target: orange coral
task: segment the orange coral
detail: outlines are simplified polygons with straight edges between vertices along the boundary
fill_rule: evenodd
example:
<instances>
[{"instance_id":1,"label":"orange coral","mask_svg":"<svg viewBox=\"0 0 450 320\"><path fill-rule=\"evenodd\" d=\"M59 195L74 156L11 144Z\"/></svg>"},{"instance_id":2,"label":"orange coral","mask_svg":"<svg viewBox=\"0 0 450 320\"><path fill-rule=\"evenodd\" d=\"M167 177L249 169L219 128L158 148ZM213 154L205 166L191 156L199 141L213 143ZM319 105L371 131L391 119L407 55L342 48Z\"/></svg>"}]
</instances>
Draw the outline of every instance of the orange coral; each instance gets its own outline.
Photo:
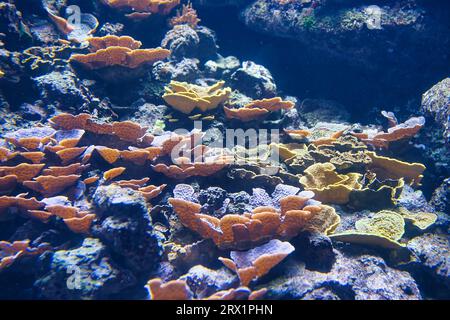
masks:
<instances>
[{"instance_id":1,"label":"orange coral","mask_svg":"<svg viewBox=\"0 0 450 320\"><path fill-rule=\"evenodd\" d=\"M244 252L235 251L231 252L231 259L225 258L218 258L226 266L237 273L241 281L241 285L246 286L253 280L263 276L269 272L274 266L281 262L284 258L295 250L293 246L288 242L284 242L277 240L271 240L270 242Z\"/></svg>"},{"instance_id":2,"label":"orange coral","mask_svg":"<svg viewBox=\"0 0 450 320\"><path fill-rule=\"evenodd\" d=\"M103 177L104 180L107 181L111 180L118 176L122 174L126 169L125 167L117 167L115 168L114 168L104 172Z\"/></svg>"},{"instance_id":3,"label":"orange coral","mask_svg":"<svg viewBox=\"0 0 450 320\"><path fill-rule=\"evenodd\" d=\"M227 157L219 157L213 161L206 162L188 163L181 163L181 166L173 165L168 166L165 164L157 164L152 166L155 171L162 173L168 177L175 179L183 179L194 176L209 176L214 174L218 172L224 168L234 160Z\"/></svg>"},{"instance_id":4,"label":"orange coral","mask_svg":"<svg viewBox=\"0 0 450 320\"><path fill-rule=\"evenodd\" d=\"M395 125L389 128L387 132L367 133L352 133L363 142L367 144L372 145L379 148L388 148L390 142L398 141L411 138L417 134L425 124L425 117L412 117L403 123ZM392 121L393 114L388 114L390 120L393 125Z\"/></svg>"},{"instance_id":5,"label":"orange coral","mask_svg":"<svg viewBox=\"0 0 450 320\"><path fill-rule=\"evenodd\" d=\"M5 134L5 140L11 143L17 147L23 148L27 150L36 150L51 141L51 139L55 132L55 130L51 128L47 127L37 127L35 128L25 129L21 129L11 133Z\"/></svg>"},{"instance_id":6,"label":"orange coral","mask_svg":"<svg viewBox=\"0 0 450 320\"><path fill-rule=\"evenodd\" d=\"M39 201L35 198L24 198L24 195L19 195L14 197L12 196L1 196L0 199L0 213L4 213L7 209L12 208L17 208L22 211L35 210L41 209L41 208L45 206L45 204Z\"/></svg>"},{"instance_id":7,"label":"orange coral","mask_svg":"<svg viewBox=\"0 0 450 320\"><path fill-rule=\"evenodd\" d=\"M0 177L0 194L7 194L11 192L16 187L17 183L17 176L15 175L6 175L8 176Z\"/></svg>"},{"instance_id":8,"label":"orange coral","mask_svg":"<svg viewBox=\"0 0 450 320\"><path fill-rule=\"evenodd\" d=\"M4 175L14 175L17 177L17 181L19 182L23 182L27 180L29 180L37 176L41 171L45 165L46 164L30 164L22 163L18 165L13 167L4 166L0 166L0 172L3 172Z\"/></svg>"},{"instance_id":9,"label":"orange coral","mask_svg":"<svg viewBox=\"0 0 450 320\"><path fill-rule=\"evenodd\" d=\"M62 219L69 229L75 233L88 233L90 229L91 225L93 221L96 217L96 215L88 212L81 212L78 208L69 206L61 205L50 205L45 207L45 210L30 210L26 213L32 218L37 219L43 222L47 222L53 215Z\"/></svg>"},{"instance_id":10,"label":"orange coral","mask_svg":"<svg viewBox=\"0 0 450 320\"><path fill-rule=\"evenodd\" d=\"M138 12L146 12L156 14L166 15L170 13L171 10L180 4L180 0L103 0L104 3L110 7L119 9L124 8L129 8L134 10Z\"/></svg>"},{"instance_id":11,"label":"orange coral","mask_svg":"<svg viewBox=\"0 0 450 320\"><path fill-rule=\"evenodd\" d=\"M101 146L97 146L95 149L105 161L106 161L110 164L112 164L116 162L120 157L121 153L119 150Z\"/></svg>"},{"instance_id":12,"label":"orange coral","mask_svg":"<svg viewBox=\"0 0 450 320\"><path fill-rule=\"evenodd\" d=\"M85 151L87 147L74 147L72 148L67 148L60 150L56 152L57 156L61 159L63 164L66 164L80 156Z\"/></svg>"},{"instance_id":13,"label":"orange coral","mask_svg":"<svg viewBox=\"0 0 450 320\"><path fill-rule=\"evenodd\" d=\"M140 49L141 43L129 37L119 37L110 35L105 37L97 38L93 38L89 40L91 47L91 53L87 54L75 54L71 56L70 60L79 63L88 69L91 70L114 66L120 66L134 69L146 64L152 64L157 61L167 58L170 54L170 50L161 48L149 49Z\"/></svg>"},{"instance_id":14,"label":"orange coral","mask_svg":"<svg viewBox=\"0 0 450 320\"><path fill-rule=\"evenodd\" d=\"M162 279L156 278L148 281L147 286L152 300L189 300L192 298L192 294L188 288L185 281L181 280L173 280L166 283L163 283Z\"/></svg>"},{"instance_id":15,"label":"orange coral","mask_svg":"<svg viewBox=\"0 0 450 320\"><path fill-rule=\"evenodd\" d=\"M234 109L226 107L224 107L225 114L228 119L237 119L246 122L259 119L263 117L271 112L282 110L288 110L293 108L295 104L290 101L284 101L279 97L274 97L274 98L259 100L255 100L241 108Z\"/></svg>"},{"instance_id":16,"label":"orange coral","mask_svg":"<svg viewBox=\"0 0 450 320\"><path fill-rule=\"evenodd\" d=\"M26 187L37 192L38 192L47 197L52 196L59 193L67 188L76 184L80 177L80 175L75 175L71 175L61 176L56 177L52 176L41 176L34 178L34 181L24 181L23 184Z\"/></svg>"},{"instance_id":17,"label":"orange coral","mask_svg":"<svg viewBox=\"0 0 450 320\"><path fill-rule=\"evenodd\" d=\"M159 277L148 281L146 287L150 295L150 299L155 300L193 300L193 295L188 286L185 280L179 279L169 281L165 283ZM262 298L267 291L265 288L255 291L251 291L248 287L238 287L216 292L210 296L203 299L204 300L256 300Z\"/></svg>"},{"instance_id":18,"label":"orange coral","mask_svg":"<svg viewBox=\"0 0 450 320\"><path fill-rule=\"evenodd\" d=\"M139 143L143 142L147 145L150 145L154 137L151 135L146 133L148 128L141 126L137 123L129 121L106 123L97 122L88 114L83 113L75 116L67 113L62 113L51 118L50 123L53 128L65 130L72 130L76 129L83 130L96 134L103 135L111 135L116 137L121 140L134 143Z\"/></svg>"},{"instance_id":19,"label":"orange coral","mask_svg":"<svg viewBox=\"0 0 450 320\"><path fill-rule=\"evenodd\" d=\"M276 238L284 239L288 239L296 235L302 230L309 229L308 222L318 215L318 211L327 210L326 206L307 206L303 207L300 203L305 203L309 199L301 196L293 196L288 198L284 198L284 204L279 211L271 207L261 207L255 208L252 212L241 215L233 214L228 214L219 219L212 216L206 215L200 213L201 205L180 199L170 198L169 202L173 207L183 225L198 233L204 238L211 239L221 248L233 248L240 249L252 247L256 244L260 244Z\"/></svg>"},{"instance_id":20,"label":"orange coral","mask_svg":"<svg viewBox=\"0 0 450 320\"><path fill-rule=\"evenodd\" d=\"M30 240L25 240L23 241L15 241L11 243L6 241L0 241L0 271L10 266L17 260L22 257L27 256L39 255L46 251L51 250L51 246L46 243L41 244L36 247L29 247Z\"/></svg>"},{"instance_id":21,"label":"orange coral","mask_svg":"<svg viewBox=\"0 0 450 320\"><path fill-rule=\"evenodd\" d=\"M200 21L197 14L196 10L192 7L192 3L190 1L185 5L184 3L181 10L177 10L177 15L169 20L169 24L172 28L176 25L186 24L193 28L197 26Z\"/></svg>"},{"instance_id":22,"label":"orange coral","mask_svg":"<svg viewBox=\"0 0 450 320\"><path fill-rule=\"evenodd\" d=\"M87 167L88 169L88 165L83 165L80 163L75 163L70 165L62 167L56 166L51 166L43 170L42 175L59 176L78 174L81 174Z\"/></svg>"},{"instance_id":23,"label":"orange coral","mask_svg":"<svg viewBox=\"0 0 450 320\"><path fill-rule=\"evenodd\" d=\"M168 185L164 184L158 187L153 185L139 188L138 190L144 197L147 201L148 201L158 196L163 190L163 189Z\"/></svg>"}]
</instances>

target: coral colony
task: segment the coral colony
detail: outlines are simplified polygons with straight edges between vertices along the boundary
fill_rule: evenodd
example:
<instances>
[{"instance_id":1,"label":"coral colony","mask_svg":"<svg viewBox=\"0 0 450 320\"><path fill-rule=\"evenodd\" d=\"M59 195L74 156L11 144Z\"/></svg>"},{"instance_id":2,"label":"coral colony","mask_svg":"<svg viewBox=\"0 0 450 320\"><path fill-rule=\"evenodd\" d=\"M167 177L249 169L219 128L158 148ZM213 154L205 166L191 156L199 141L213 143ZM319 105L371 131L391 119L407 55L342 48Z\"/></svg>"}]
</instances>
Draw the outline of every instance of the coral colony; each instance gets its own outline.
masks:
<instances>
[{"instance_id":1,"label":"coral colony","mask_svg":"<svg viewBox=\"0 0 450 320\"><path fill-rule=\"evenodd\" d=\"M291 90L300 79L309 77L288 68L276 71L276 78L291 77L276 84L272 72L258 63L220 55L218 36L233 37L223 31L216 35L207 25L217 19L239 19L235 17L198 15L204 9L238 8L242 24L264 37L269 33L280 44L291 41L321 57L352 63L364 70L371 58L375 70L382 59L402 59L401 66L390 73L395 78L408 61L418 62L396 43L404 29L412 30L405 41L449 53L449 34L430 37L447 21L421 19L442 9L422 6L420 1L379 1L384 7L320 0L185 1L175 0L96 0L88 1L1 1L0 5L0 100L1 106L0 177L0 299L113 299L200 300L313 299L450 299L449 207L449 140L450 80L440 73L408 74L407 79L427 77L427 83L439 83L426 92L410 89L406 107L386 95L385 105L365 105L358 80L344 84L352 89L352 101L359 101L358 109ZM271 307L250 304L226 313L271 314ZM181 306L176 313L209 316L212 308ZM440 58L427 50L427 63L438 64ZM287 54L279 44L273 56ZM315 71L325 79L333 70ZM235 54L245 57L240 51L245 43L238 44Z\"/></svg>"}]
</instances>

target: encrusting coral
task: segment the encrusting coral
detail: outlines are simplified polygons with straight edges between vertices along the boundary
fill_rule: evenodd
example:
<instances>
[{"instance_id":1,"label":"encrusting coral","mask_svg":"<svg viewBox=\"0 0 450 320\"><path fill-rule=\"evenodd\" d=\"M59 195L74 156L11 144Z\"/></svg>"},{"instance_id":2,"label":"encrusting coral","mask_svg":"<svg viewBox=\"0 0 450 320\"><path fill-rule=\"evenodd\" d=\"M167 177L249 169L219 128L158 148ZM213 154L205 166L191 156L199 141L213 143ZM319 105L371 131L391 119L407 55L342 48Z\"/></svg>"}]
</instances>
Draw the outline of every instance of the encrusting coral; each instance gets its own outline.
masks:
<instances>
[{"instance_id":1,"label":"encrusting coral","mask_svg":"<svg viewBox=\"0 0 450 320\"><path fill-rule=\"evenodd\" d=\"M222 103L226 101L231 93L231 89L228 87L223 87L225 83L224 81L219 81L210 86L200 86L183 82L171 81L169 85L165 87L165 92L162 97L165 101L168 104L175 109L185 114L190 114L194 109L198 108L202 113L216 108Z\"/></svg>"},{"instance_id":2,"label":"encrusting coral","mask_svg":"<svg viewBox=\"0 0 450 320\"><path fill-rule=\"evenodd\" d=\"M140 71L139 69L147 65L151 65L157 61L163 60L170 55L170 50L162 48L146 49L140 49L141 43L129 37L125 36L119 37L111 35L99 38L93 38L87 39L91 46L91 53L85 54L72 54L70 61L80 64L88 70L96 70L115 67L125 68L120 70L114 70L117 77L120 77L119 71L125 73L126 69Z\"/></svg>"},{"instance_id":3,"label":"encrusting coral","mask_svg":"<svg viewBox=\"0 0 450 320\"><path fill-rule=\"evenodd\" d=\"M224 107L225 114L228 119L237 119L244 122L261 119L270 113L275 112L281 110L289 110L294 107L294 103L290 101L284 101L279 97L275 97L269 99L255 100L247 104L241 108L232 108Z\"/></svg>"},{"instance_id":4,"label":"encrusting coral","mask_svg":"<svg viewBox=\"0 0 450 320\"><path fill-rule=\"evenodd\" d=\"M280 200L281 210L270 207L256 207L252 212L241 215L233 214L227 214L220 219L200 213L201 205L181 199L170 198L169 202L173 207L183 225L196 232L206 239L212 239L217 246L221 248L247 249L259 244L275 239L288 239L293 237L301 231L310 230L318 232L332 232L339 223L339 217L331 207L319 205L308 205L309 198L301 196L289 196Z\"/></svg>"},{"instance_id":5,"label":"encrusting coral","mask_svg":"<svg viewBox=\"0 0 450 320\"><path fill-rule=\"evenodd\" d=\"M381 148L388 148L390 143L397 141L403 140L407 140L411 138L416 135L425 124L425 117L412 117L403 123L397 124L395 118L395 122L390 121L391 124L395 124L388 129L387 132L380 132L371 130L367 132L357 133L352 133L357 137L366 144ZM394 115L390 113L387 119L393 119Z\"/></svg>"},{"instance_id":6,"label":"encrusting coral","mask_svg":"<svg viewBox=\"0 0 450 320\"><path fill-rule=\"evenodd\" d=\"M374 246L401 251L409 253L408 249L402 244L399 241L405 233L405 217L394 211L383 210L375 214L369 218L363 218L355 222L355 229L337 233L330 236L333 240L345 242ZM427 221L427 226L432 225L431 221Z\"/></svg>"},{"instance_id":7,"label":"encrusting coral","mask_svg":"<svg viewBox=\"0 0 450 320\"><path fill-rule=\"evenodd\" d=\"M27 256L37 256L41 254L46 251L51 250L50 244L43 243L36 247L30 246L30 240L25 240L23 241L15 241L11 243L6 241L0 241L0 271L9 267L17 260Z\"/></svg>"},{"instance_id":8,"label":"encrusting coral","mask_svg":"<svg viewBox=\"0 0 450 320\"><path fill-rule=\"evenodd\" d=\"M300 179L300 183L304 186L306 190L312 190L316 195L316 199L323 202L328 203L343 204L348 203L350 194L353 190L357 190L363 188L359 180L361 179L362 175L358 173L350 173L343 175L336 173L334 164L328 163L317 163L307 168L304 172L305 174Z\"/></svg>"},{"instance_id":9,"label":"encrusting coral","mask_svg":"<svg viewBox=\"0 0 450 320\"><path fill-rule=\"evenodd\" d=\"M165 283L159 278L148 280L146 287L149 293L151 300L193 300L193 294L185 280L178 279L169 281ZM267 290L263 288L256 291L252 291L244 285L243 287L233 288L216 292L210 296L202 299L203 300L255 300L260 299L263 297Z\"/></svg>"},{"instance_id":10,"label":"encrusting coral","mask_svg":"<svg viewBox=\"0 0 450 320\"><path fill-rule=\"evenodd\" d=\"M142 13L158 14L165 15L169 14L171 10L180 4L180 0L102 0L105 4L113 8L120 9L124 8L127 9L131 9L137 12Z\"/></svg>"}]
</instances>

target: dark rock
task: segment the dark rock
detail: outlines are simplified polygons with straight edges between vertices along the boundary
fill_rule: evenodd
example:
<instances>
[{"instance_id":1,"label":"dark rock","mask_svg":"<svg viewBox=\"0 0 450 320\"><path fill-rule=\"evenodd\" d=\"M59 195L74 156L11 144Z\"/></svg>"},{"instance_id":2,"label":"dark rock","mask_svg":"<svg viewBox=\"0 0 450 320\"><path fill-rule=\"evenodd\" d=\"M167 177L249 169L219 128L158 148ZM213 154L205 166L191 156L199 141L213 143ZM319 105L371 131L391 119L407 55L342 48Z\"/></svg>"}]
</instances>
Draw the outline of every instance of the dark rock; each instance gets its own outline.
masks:
<instances>
[{"instance_id":1,"label":"dark rock","mask_svg":"<svg viewBox=\"0 0 450 320\"><path fill-rule=\"evenodd\" d=\"M241 214L246 212L250 212L251 208L249 204L250 202L250 198L251 196L247 193L243 191L235 193L230 193L229 196L230 202L227 207L227 211L230 213L237 213Z\"/></svg>"},{"instance_id":2,"label":"dark rock","mask_svg":"<svg viewBox=\"0 0 450 320\"><path fill-rule=\"evenodd\" d=\"M146 202L144 198L137 192L133 190L112 185L99 187L96 191L93 197L93 202L98 210L99 220L92 228L93 235L100 238L113 253L123 258L126 265L136 273L141 273L148 274L156 267L162 256L162 249L160 236L154 231Z\"/></svg>"},{"instance_id":3,"label":"dark rock","mask_svg":"<svg viewBox=\"0 0 450 320\"><path fill-rule=\"evenodd\" d=\"M188 273L182 276L181 279L185 280L190 289L194 294L195 298L200 299L207 297L218 291L230 289L238 284L238 279L236 275L232 273L227 269L223 267L217 270L209 269L201 265L198 265L191 268Z\"/></svg>"},{"instance_id":4,"label":"dark rock","mask_svg":"<svg viewBox=\"0 0 450 320\"><path fill-rule=\"evenodd\" d=\"M423 193L419 190L414 190L411 186L405 185L399 197L398 202L400 206L405 208L410 211L417 211L432 212L435 210L428 203Z\"/></svg>"},{"instance_id":5,"label":"dark rock","mask_svg":"<svg viewBox=\"0 0 450 320\"><path fill-rule=\"evenodd\" d=\"M86 238L81 247L70 250L66 250L56 251L49 260L48 272L36 281L34 285L37 294L40 298L51 299L106 299L118 293L128 287L134 285L135 279L131 273L118 267L111 259L106 248L98 239Z\"/></svg>"},{"instance_id":6,"label":"dark rock","mask_svg":"<svg viewBox=\"0 0 450 320\"><path fill-rule=\"evenodd\" d=\"M115 23L105 22L98 31L98 36L102 36L111 35L121 36L123 33L124 25L120 23Z\"/></svg>"},{"instance_id":7,"label":"dark rock","mask_svg":"<svg viewBox=\"0 0 450 320\"><path fill-rule=\"evenodd\" d=\"M446 299L450 299L450 244L448 235L428 233L414 238L408 242L407 247L417 256L419 260L406 266L406 268L414 277L426 295L431 298Z\"/></svg>"},{"instance_id":8,"label":"dark rock","mask_svg":"<svg viewBox=\"0 0 450 320\"><path fill-rule=\"evenodd\" d=\"M433 117L443 130L443 135L448 144L450 141L450 78L446 78L434 86L429 90L423 94L422 101L422 110Z\"/></svg>"},{"instance_id":9,"label":"dark rock","mask_svg":"<svg viewBox=\"0 0 450 320\"><path fill-rule=\"evenodd\" d=\"M275 96L277 93L277 88L273 78L269 70L263 66L255 63L251 61L244 61L241 67L234 72L231 76L231 81L235 88L246 95L250 96L256 99L266 98Z\"/></svg>"},{"instance_id":10,"label":"dark rock","mask_svg":"<svg viewBox=\"0 0 450 320\"><path fill-rule=\"evenodd\" d=\"M450 40L448 33L448 17L440 6L426 6L420 1L398 1L384 2L378 6L372 6L358 2L338 1L312 1L303 4L296 1L286 5L282 5L276 0L258 0L249 5L242 13L242 19L246 25L256 31L275 36L294 39L305 45L305 50L311 50L321 57L332 57L352 65L361 66L366 69L384 68L388 64L394 67L397 73L407 66L419 71L421 67L430 68L448 63L448 47ZM429 53L429 48L434 48L433 52Z\"/></svg>"},{"instance_id":11,"label":"dark rock","mask_svg":"<svg viewBox=\"0 0 450 320\"><path fill-rule=\"evenodd\" d=\"M200 202L203 206L205 208L212 213L213 211L222 207L223 203L227 196L227 192L223 189L218 187L209 187L209 188L205 190L201 190L199 194L199 200Z\"/></svg>"},{"instance_id":12,"label":"dark rock","mask_svg":"<svg viewBox=\"0 0 450 320\"><path fill-rule=\"evenodd\" d=\"M450 178L446 178L442 183L434 192L431 200L430 203L434 207L436 211L441 211L445 213L450 215Z\"/></svg>"},{"instance_id":13,"label":"dark rock","mask_svg":"<svg viewBox=\"0 0 450 320\"><path fill-rule=\"evenodd\" d=\"M336 256L336 261L329 272L321 272L308 270L304 263L290 259L286 263L276 279L260 285L268 289L265 299L309 299L313 296L316 299L369 300L414 300L422 298L414 279L406 271L399 271L388 267L382 258L364 254L359 256L349 257L337 251ZM321 292L325 296L320 296Z\"/></svg>"},{"instance_id":14,"label":"dark rock","mask_svg":"<svg viewBox=\"0 0 450 320\"><path fill-rule=\"evenodd\" d=\"M23 20L21 12L17 10L16 6L12 3L2 2L0 5L0 32L6 36L5 41L7 48L14 50L25 46L31 43L32 37L28 27Z\"/></svg>"},{"instance_id":15,"label":"dark rock","mask_svg":"<svg viewBox=\"0 0 450 320\"><path fill-rule=\"evenodd\" d=\"M161 46L170 50L171 50L171 58L178 60L185 58L197 58L201 60L213 59L216 58L217 52L217 47L214 33L209 29L205 27L198 27L194 29L187 25L177 25L167 33L161 43Z\"/></svg>"},{"instance_id":16,"label":"dark rock","mask_svg":"<svg viewBox=\"0 0 450 320\"><path fill-rule=\"evenodd\" d=\"M318 122L343 123L349 122L350 118L350 114L345 107L336 102L327 100L311 99L305 99L298 108L299 113L301 118L305 121L307 125L311 127L315 126Z\"/></svg>"},{"instance_id":17,"label":"dark rock","mask_svg":"<svg viewBox=\"0 0 450 320\"><path fill-rule=\"evenodd\" d=\"M148 126L152 131L155 129L155 124L157 127L159 120L160 122L169 107L162 105L157 105L149 103L144 103L138 107L136 112L128 119L138 123L142 126Z\"/></svg>"},{"instance_id":18,"label":"dark rock","mask_svg":"<svg viewBox=\"0 0 450 320\"><path fill-rule=\"evenodd\" d=\"M158 62L153 66L152 73L153 76L156 80L169 82L171 80L193 82L198 79L200 71L198 67L199 61L198 59L188 58L183 58L178 62Z\"/></svg>"},{"instance_id":19,"label":"dark rock","mask_svg":"<svg viewBox=\"0 0 450 320\"><path fill-rule=\"evenodd\" d=\"M232 72L240 67L240 61L236 57L232 56L224 57L220 56L217 60L208 60L205 64L205 75L211 77L218 79L227 79L231 76Z\"/></svg>"},{"instance_id":20,"label":"dark rock","mask_svg":"<svg viewBox=\"0 0 450 320\"><path fill-rule=\"evenodd\" d=\"M292 242L296 249L296 253L305 263L307 269L314 270L324 272L330 271L335 260L335 254L331 240L326 236L321 234L311 233L304 233L296 237Z\"/></svg>"},{"instance_id":21,"label":"dark rock","mask_svg":"<svg viewBox=\"0 0 450 320\"><path fill-rule=\"evenodd\" d=\"M62 109L73 109L78 110L89 104L90 101L86 94L87 89L79 83L78 78L75 74L68 70L56 71L34 78L35 85L39 91L44 102L50 104L55 104Z\"/></svg>"}]
</instances>

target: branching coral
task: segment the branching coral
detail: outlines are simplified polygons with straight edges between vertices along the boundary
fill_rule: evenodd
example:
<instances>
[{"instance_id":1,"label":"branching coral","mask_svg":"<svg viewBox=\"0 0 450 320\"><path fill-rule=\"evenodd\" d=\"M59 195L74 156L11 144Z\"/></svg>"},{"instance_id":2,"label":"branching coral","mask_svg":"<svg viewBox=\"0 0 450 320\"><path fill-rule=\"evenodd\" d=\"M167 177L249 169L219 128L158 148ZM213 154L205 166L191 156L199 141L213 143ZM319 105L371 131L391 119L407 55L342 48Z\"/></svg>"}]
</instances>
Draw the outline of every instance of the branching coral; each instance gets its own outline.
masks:
<instances>
[{"instance_id":1,"label":"branching coral","mask_svg":"<svg viewBox=\"0 0 450 320\"><path fill-rule=\"evenodd\" d=\"M270 113L275 112L281 110L288 110L294 108L294 103L290 101L284 101L279 97L274 97L274 98L259 100L255 100L241 108L236 109L232 108L224 107L225 114L228 119L237 119L244 122L261 119Z\"/></svg>"},{"instance_id":2,"label":"branching coral","mask_svg":"<svg viewBox=\"0 0 450 320\"><path fill-rule=\"evenodd\" d=\"M195 29L200 21L198 17L196 10L192 7L192 4L193 3L189 2L185 5L184 3L181 10L177 10L177 15L169 20L169 22L170 26L174 27L175 25L186 24Z\"/></svg>"},{"instance_id":3,"label":"branching coral","mask_svg":"<svg viewBox=\"0 0 450 320\"><path fill-rule=\"evenodd\" d=\"M183 82L171 81L169 85L165 87L165 93L162 98L173 108L185 114L189 114L196 108L203 112L217 108L219 105L227 100L231 92L229 87L224 87L225 81L220 81L210 86L200 86Z\"/></svg>"}]
</instances>

